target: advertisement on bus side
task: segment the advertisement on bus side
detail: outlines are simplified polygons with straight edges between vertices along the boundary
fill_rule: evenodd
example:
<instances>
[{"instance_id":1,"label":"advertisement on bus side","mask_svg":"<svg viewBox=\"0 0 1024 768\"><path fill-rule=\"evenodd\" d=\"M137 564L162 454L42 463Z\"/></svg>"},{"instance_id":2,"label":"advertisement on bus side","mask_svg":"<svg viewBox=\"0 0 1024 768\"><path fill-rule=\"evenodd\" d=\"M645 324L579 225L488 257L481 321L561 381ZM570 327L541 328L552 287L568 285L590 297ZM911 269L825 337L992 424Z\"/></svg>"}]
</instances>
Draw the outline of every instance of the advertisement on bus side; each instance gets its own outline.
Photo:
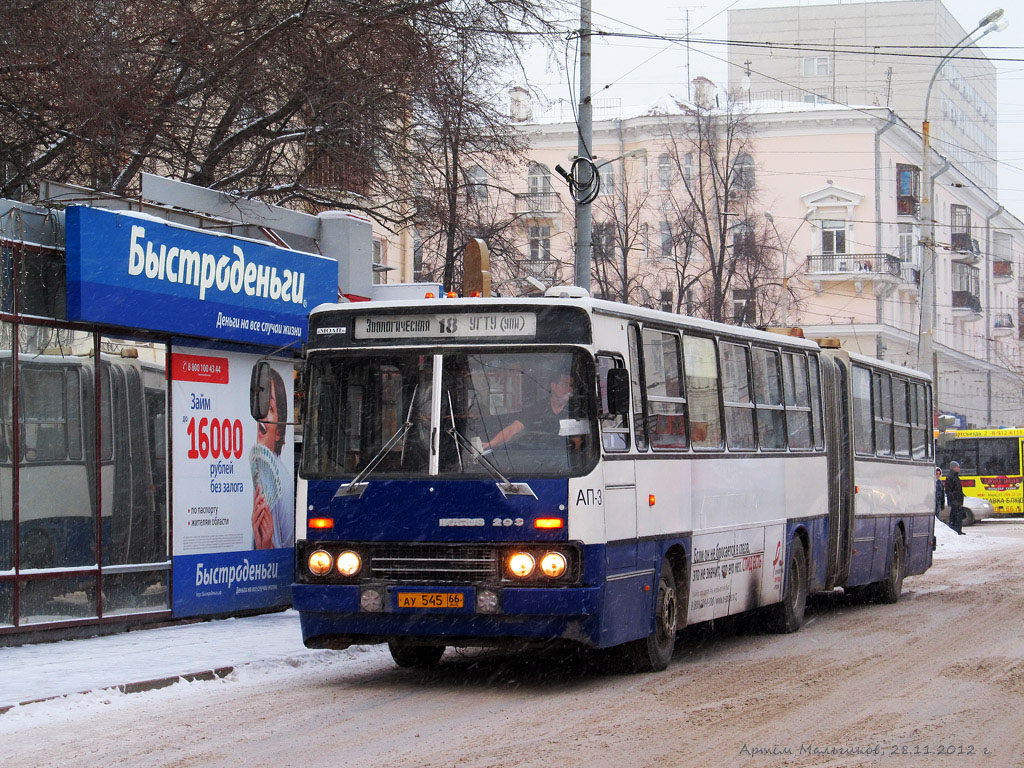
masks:
<instances>
[{"instance_id":1,"label":"advertisement on bus side","mask_svg":"<svg viewBox=\"0 0 1024 768\"><path fill-rule=\"evenodd\" d=\"M171 363L174 501L173 505L174 615L183 616L223 613L290 604L290 585L293 579L294 516L294 428L282 423L290 418L293 389L293 370L291 361L272 361L270 411L266 422L257 424L248 413L249 376L260 355L214 349L174 347Z\"/></svg>"}]
</instances>

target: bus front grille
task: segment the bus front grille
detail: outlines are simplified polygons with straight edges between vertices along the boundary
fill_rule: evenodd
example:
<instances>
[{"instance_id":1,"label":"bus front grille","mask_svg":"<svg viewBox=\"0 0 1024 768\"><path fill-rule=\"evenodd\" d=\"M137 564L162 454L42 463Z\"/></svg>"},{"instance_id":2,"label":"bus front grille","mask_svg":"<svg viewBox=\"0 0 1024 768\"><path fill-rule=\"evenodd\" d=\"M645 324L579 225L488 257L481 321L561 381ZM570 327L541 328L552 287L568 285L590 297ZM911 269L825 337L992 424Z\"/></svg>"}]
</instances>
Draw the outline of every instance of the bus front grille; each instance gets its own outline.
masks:
<instances>
[{"instance_id":1,"label":"bus front grille","mask_svg":"<svg viewBox=\"0 0 1024 768\"><path fill-rule=\"evenodd\" d=\"M388 581L410 583L420 583L473 584L483 582L493 582L499 578L497 554L493 548L476 546L424 545L393 545L375 547L371 555L371 577Z\"/></svg>"}]
</instances>

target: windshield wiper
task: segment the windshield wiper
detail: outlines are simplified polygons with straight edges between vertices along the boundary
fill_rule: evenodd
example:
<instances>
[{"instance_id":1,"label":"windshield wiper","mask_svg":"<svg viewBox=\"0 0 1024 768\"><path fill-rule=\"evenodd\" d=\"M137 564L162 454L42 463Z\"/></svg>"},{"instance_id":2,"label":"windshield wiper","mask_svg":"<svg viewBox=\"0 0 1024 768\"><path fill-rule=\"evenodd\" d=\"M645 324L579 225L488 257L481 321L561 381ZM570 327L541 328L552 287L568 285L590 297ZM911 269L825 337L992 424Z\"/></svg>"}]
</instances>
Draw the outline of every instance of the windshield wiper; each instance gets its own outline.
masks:
<instances>
[{"instance_id":1,"label":"windshield wiper","mask_svg":"<svg viewBox=\"0 0 1024 768\"><path fill-rule=\"evenodd\" d=\"M352 496L361 497L368 485L364 480L380 463L409 431L413 426L411 415L416 402L415 398L419 385L417 384L412 394L406 420L388 440L368 463L349 483L341 485L333 498L341 496Z\"/></svg>"},{"instance_id":2,"label":"windshield wiper","mask_svg":"<svg viewBox=\"0 0 1024 768\"><path fill-rule=\"evenodd\" d=\"M512 482L499 471L483 452L478 449L469 440L459 433L453 425L448 431L455 441L457 446L460 444L468 449L491 476L497 480L496 485L504 496L531 496L536 499L536 495L528 483L520 483Z\"/></svg>"}]
</instances>

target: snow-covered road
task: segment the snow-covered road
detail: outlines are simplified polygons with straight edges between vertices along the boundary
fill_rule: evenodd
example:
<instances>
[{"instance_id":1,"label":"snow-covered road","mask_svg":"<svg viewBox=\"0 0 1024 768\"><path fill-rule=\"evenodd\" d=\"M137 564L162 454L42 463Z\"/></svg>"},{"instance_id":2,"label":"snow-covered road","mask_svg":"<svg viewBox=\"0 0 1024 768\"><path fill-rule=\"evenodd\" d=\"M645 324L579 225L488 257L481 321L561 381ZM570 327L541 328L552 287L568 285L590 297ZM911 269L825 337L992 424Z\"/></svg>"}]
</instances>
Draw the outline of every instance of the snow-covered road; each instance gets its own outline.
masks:
<instances>
[{"instance_id":1,"label":"snow-covered road","mask_svg":"<svg viewBox=\"0 0 1024 768\"><path fill-rule=\"evenodd\" d=\"M449 651L439 669L426 673L396 669L381 646L333 652L303 650L292 614L136 632L124 636L0 651L0 701L30 689L42 696L121 683L145 669L141 680L232 664L236 670L223 679L174 685L145 693L92 692L16 707L0 717L0 766L290 766L329 765L364 766L744 766L972 765L1017 766L1024 762L1024 520L975 525L960 539L943 530L933 569L905 582L903 600L894 606L855 605L836 594L815 599L802 632L787 636L762 635L747 622L720 622L716 630L691 629L680 636L673 664L658 675L633 675L609 669L600 659L548 654ZM105 653L75 651L84 643L108 643Z\"/></svg>"}]
</instances>

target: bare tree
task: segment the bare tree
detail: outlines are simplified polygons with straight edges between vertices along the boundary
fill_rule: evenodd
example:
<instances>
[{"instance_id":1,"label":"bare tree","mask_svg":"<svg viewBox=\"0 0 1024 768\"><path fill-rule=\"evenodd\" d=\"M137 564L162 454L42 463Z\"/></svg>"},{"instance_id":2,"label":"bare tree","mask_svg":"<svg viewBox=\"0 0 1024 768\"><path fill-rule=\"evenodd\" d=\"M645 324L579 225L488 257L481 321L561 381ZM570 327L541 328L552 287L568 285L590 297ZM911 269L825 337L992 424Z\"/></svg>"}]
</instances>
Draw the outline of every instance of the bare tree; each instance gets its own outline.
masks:
<instances>
[{"instance_id":1,"label":"bare tree","mask_svg":"<svg viewBox=\"0 0 1024 768\"><path fill-rule=\"evenodd\" d=\"M427 113L420 109L439 80L451 83L460 40L486 41L514 52L519 33L544 26L539 0L258 0L205 0L200 4L171 0L129 0L123 3L73 0L13 0L0 22L0 195L35 189L41 178L82 184L121 194L135 190L141 169L271 202L362 209L384 221L398 222L411 211L407 180L415 174L422 148L414 138ZM464 105L468 113L479 113L483 102L477 89Z\"/></svg>"},{"instance_id":2,"label":"bare tree","mask_svg":"<svg viewBox=\"0 0 1024 768\"><path fill-rule=\"evenodd\" d=\"M782 286L776 265L776 247L764 227L763 214L758 207L752 121L740 102L728 98L722 106L705 101L695 106L687 105L680 115L665 116L663 134L667 149L668 169L659 158L659 172L664 177L671 170L671 189L665 207L674 235L685 249L684 265L675 271L680 303L686 290L695 292L695 313L719 322L740 321L750 324L766 324L772 320ZM732 307L734 297L744 304L738 316Z\"/></svg>"}]
</instances>

